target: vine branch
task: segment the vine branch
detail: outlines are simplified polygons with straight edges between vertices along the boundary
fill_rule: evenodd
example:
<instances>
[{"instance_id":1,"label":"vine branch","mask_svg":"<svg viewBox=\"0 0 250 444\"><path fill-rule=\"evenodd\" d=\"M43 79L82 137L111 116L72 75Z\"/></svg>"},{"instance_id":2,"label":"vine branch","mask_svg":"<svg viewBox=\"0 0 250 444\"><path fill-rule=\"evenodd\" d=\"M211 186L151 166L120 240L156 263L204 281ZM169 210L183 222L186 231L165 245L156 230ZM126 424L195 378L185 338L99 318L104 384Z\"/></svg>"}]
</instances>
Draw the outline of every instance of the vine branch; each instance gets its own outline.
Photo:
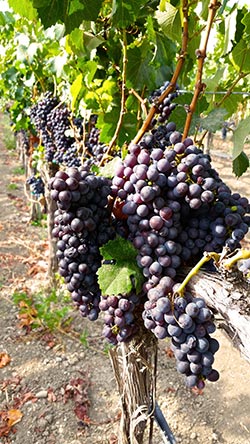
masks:
<instances>
[{"instance_id":1,"label":"vine branch","mask_svg":"<svg viewBox=\"0 0 250 444\"><path fill-rule=\"evenodd\" d=\"M226 99L230 96L233 90L239 81L250 74L248 73L250 72L246 73L240 72L235 80L231 86L219 102L215 103L215 107L218 108L223 104Z\"/></svg>"},{"instance_id":2,"label":"vine branch","mask_svg":"<svg viewBox=\"0 0 250 444\"><path fill-rule=\"evenodd\" d=\"M124 116L126 112L125 102L126 102L126 78L127 56L127 39L126 30L123 30L122 41L121 43L122 45L123 58L122 63L122 74L121 95L121 104L120 113L115 132L109 144L109 146L107 151L101 160L99 166L102 166L112 150L112 149L115 144L119 134L123 122Z\"/></svg>"},{"instance_id":3,"label":"vine branch","mask_svg":"<svg viewBox=\"0 0 250 444\"><path fill-rule=\"evenodd\" d=\"M204 63L206 55L207 46L212 26L217 10L220 6L220 2L217 0L211 0L209 7L207 24L204 33L201 38L200 45L199 49L196 52L198 66L197 71L195 82L195 89L193 97L188 109L188 112L184 128L183 135L183 141L187 137L189 132L193 115L195 111L199 95L204 90L206 85L202 81L202 76Z\"/></svg>"},{"instance_id":4,"label":"vine branch","mask_svg":"<svg viewBox=\"0 0 250 444\"><path fill-rule=\"evenodd\" d=\"M131 143L137 144L150 126L152 120L158 109L158 107L168 95L170 93L176 89L176 84L184 63L186 55L187 50L188 38L188 0L183 0L182 8L183 16L183 25L182 40L182 44L180 52L175 70L169 84L165 90L158 99L157 102L153 103L145 120L142 126L135 137Z\"/></svg>"}]
</instances>

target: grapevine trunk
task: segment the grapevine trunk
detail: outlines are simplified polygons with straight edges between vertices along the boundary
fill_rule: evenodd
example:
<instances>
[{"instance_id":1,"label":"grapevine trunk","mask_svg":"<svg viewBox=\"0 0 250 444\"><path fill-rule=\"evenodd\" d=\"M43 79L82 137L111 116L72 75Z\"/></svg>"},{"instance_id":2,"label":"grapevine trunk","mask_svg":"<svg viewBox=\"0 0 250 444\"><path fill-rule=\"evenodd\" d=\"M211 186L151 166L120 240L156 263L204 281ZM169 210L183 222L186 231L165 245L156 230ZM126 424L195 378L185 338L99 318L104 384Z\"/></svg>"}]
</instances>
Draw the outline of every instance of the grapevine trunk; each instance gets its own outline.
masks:
<instances>
[{"instance_id":1,"label":"grapevine trunk","mask_svg":"<svg viewBox=\"0 0 250 444\"><path fill-rule=\"evenodd\" d=\"M156 385L157 344L157 340L153 334L141 326L134 338L129 343L122 343L110 352L111 361L118 387L121 403L121 409L120 432L118 440L118 444L135 444L150 443L152 436L152 424L154 409L154 404Z\"/></svg>"}]
</instances>

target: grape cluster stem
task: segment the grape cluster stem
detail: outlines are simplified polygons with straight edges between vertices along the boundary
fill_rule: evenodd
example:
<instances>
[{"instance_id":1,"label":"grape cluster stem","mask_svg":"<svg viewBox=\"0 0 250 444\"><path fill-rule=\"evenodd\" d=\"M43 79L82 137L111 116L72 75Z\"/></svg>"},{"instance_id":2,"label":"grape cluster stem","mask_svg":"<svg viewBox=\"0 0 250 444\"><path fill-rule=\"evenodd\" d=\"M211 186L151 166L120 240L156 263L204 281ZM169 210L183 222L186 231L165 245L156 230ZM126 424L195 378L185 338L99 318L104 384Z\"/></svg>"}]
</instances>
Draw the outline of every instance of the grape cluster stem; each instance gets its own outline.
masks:
<instances>
[{"instance_id":1,"label":"grape cluster stem","mask_svg":"<svg viewBox=\"0 0 250 444\"><path fill-rule=\"evenodd\" d=\"M197 274L200 269L204 264L212 259L217 263L219 262L220 256L220 255L214 252L204 252L203 256L191 270L187 275L181 284L176 292L179 296L184 296L184 292L185 288L192 277L193 277Z\"/></svg>"}]
</instances>

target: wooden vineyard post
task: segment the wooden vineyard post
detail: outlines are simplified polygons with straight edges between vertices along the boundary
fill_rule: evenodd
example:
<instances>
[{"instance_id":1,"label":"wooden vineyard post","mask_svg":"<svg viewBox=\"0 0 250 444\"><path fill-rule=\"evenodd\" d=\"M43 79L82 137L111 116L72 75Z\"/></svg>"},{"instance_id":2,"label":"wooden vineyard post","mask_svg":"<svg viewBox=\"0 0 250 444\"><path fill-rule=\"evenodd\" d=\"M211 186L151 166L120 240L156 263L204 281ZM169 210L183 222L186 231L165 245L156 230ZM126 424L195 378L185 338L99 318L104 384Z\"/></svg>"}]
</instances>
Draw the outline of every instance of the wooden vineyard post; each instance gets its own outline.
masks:
<instances>
[{"instance_id":1,"label":"wooden vineyard post","mask_svg":"<svg viewBox=\"0 0 250 444\"><path fill-rule=\"evenodd\" d=\"M121 403L121 412L120 428L118 442L120 444L139 444L151 442L152 426L156 385L157 346L157 340L155 336L142 325L131 341L119 344L116 348L110 351L110 357L115 377L117 382Z\"/></svg>"}]
</instances>

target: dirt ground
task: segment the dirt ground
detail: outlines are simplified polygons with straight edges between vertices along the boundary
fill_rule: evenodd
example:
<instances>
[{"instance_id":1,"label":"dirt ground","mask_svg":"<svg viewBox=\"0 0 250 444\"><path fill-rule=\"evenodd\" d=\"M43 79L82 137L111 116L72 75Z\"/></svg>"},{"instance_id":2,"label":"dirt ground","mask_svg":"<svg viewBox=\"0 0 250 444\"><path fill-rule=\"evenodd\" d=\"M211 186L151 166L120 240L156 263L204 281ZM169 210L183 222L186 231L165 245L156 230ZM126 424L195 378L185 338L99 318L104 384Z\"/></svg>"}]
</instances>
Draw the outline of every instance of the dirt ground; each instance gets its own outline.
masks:
<instances>
[{"instance_id":1,"label":"dirt ground","mask_svg":"<svg viewBox=\"0 0 250 444\"><path fill-rule=\"evenodd\" d=\"M102 321L92 323L81 318L74 308L70 311L73 321L69 329L49 334L41 329L29 333L20 327L19 310L11 298L14 292L30 292L40 290L46 283L47 248L45 227L31 225L29 221L29 206L24 191L24 176L15 169L20 166L16 151L7 150L1 142L0 152L0 352L10 357L11 361L0 369L0 444L115 444L119 420L119 397L105 343L101 337ZM175 436L177 444L250 444L250 365L243 359L222 330L218 329L215 336L220 342L221 346L216 356L215 367L220 373L220 380L216 383L208 383L200 394L185 387L181 376L176 372L174 359L166 353L168 341L161 341L159 345L157 400ZM231 173L231 160L220 154L226 151L227 142L219 142L212 151L214 165L231 188L250 198L250 174L245 174L240 180L233 180ZM161 444L163 439L159 430L155 425L152 444ZM88 344L81 344L79 334L85 331Z\"/></svg>"}]
</instances>

